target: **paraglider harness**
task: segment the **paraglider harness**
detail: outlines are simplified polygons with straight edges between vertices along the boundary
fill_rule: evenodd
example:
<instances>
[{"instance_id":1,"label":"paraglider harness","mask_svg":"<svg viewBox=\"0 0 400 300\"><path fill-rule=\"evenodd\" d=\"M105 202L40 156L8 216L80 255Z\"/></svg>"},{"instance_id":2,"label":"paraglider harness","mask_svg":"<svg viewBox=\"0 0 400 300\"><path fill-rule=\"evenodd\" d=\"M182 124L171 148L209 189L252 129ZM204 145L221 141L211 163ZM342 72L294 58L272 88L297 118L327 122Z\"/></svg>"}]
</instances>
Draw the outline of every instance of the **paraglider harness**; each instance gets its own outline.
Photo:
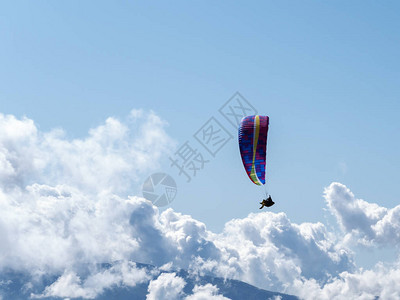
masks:
<instances>
[{"instance_id":1,"label":"paraglider harness","mask_svg":"<svg viewBox=\"0 0 400 300\"><path fill-rule=\"evenodd\" d=\"M269 195L267 199L263 199L262 202L259 203L263 206L260 207L261 210L264 206L269 207L270 207L276 203L274 201L273 203L271 196Z\"/></svg>"}]
</instances>

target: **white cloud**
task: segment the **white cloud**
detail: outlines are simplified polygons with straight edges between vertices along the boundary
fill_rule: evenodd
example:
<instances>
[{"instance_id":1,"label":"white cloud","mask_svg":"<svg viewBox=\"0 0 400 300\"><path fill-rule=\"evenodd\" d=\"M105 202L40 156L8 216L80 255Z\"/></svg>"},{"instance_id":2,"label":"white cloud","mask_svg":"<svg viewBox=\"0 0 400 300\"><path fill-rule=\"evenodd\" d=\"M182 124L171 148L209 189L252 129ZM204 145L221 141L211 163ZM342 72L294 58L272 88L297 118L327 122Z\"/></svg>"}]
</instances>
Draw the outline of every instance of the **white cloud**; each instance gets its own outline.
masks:
<instances>
[{"instance_id":1,"label":"white cloud","mask_svg":"<svg viewBox=\"0 0 400 300\"><path fill-rule=\"evenodd\" d=\"M30 273L34 277L46 274L59 276L36 297L56 296L93 298L112 286L130 286L153 279L148 288L148 299L159 299L160 295L183 297L184 280L174 273L148 274L130 261L149 263L170 271L182 268L190 271L192 275L207 274L242 280L261 288L293 293L306 298L310 296L321 299L368 298L378 294L383 299L397 298L400 290L395 283L400 279L398 265L377 267L370 270L357 270L353 262L351 250L346 248L342 238L329 231L322 223L294 223L283 213L261 212L227 222L222 233L216 234L207 230L206 225L188 216L168 209L160 214L157 208L142 198L128 195L150 170L155 168L160 157L173 143L164 130L165 123L153 113L133 111L125 123L111 117L102 125L90 131L88 137L69 141L61 130L46 133L40 132L32 120L0 115L0 270L8 269ZM356 198L346 186L333 182L325 191L325 198L329 209L345 232L347 240L356 240L365 244L398 245L400 234L400 206L390 209ZM199 299L206 296L223 299L214 285L196 286L188 299ZM109 269L98 268L101 263L110 263Z\"/></svg>"},{"instance_id":2,"label":"white cloud","mask_svg":"<svg viewBox=\"0 0 400 300\"><path fill-rule=\"evenodd\" d=\"M219 291L217 287L211 284L207 284L202 286L196 285L195 286L192 290L193 294L186 297L185 300L227 300L230 299L223 296L224 295L219 295L218 292Z\"/></svg>"},{"instance_id":3,"label":"white cloud","mask_svg":"<svg viewBox=\"0 0 400 300\"><path fill-rule=\"evenodd\" d=\"M269 261L276 260L273 264L264 269L275 269L272 273L284 282L295 274L299 273L307 277L322 278L329 274L334 274L342 270L346 270L353 266L349 260L349 254L346 249L336 246L335 241L332 236L328 233L324 225L320 223L305 223L298 225L291 222L284 213L277 214L266 212L259 214L250 214L247 218L240 220L233 220L226 224L223 236L227 237L230 245L236 241L231 239L236 236L240 237L234 245L234 249L239 249L243 257L252 257L250 253L254 253L257 260L256 265L263 265Z\"/></svg>"},{"instance_id":4,"label":"white cloud","mask_svg":"<svg viewBox=\"0 0 400 300\"><path fill-rule=\"evenodd\" d=\"M232 220L225 225L224 231L220 234L214 234L205 230L204 225L186 216L181 216L168 209L161 216L164 226L169 229L167 233L174 239L181 249L185 249L177 262L185 263L185 256L192 255L189 267L192 271L202 274L210 273L225 277L238 279L266 289L281 290L290 282L301 276L326 280L331 276L353 268L350 254L346 249L335 243L335 239L329 234L321 223L314 224L306 223L299 225L291 223L284 213L277 214L266 212L250 215L243 219ZM185 267L184 263L179 267Z\"/></svg>"},{"instance_id":5,"label":"white cloud","mask_svg":"<svg viewBox=\"0 0 400 300\"><path fill-rule=\"evenodd\" d=\"M73 272L69 271L70 272L66 272L60 277L50 286L46 288L44 297L49 297L53 296L60 297L64 297L62 298L69 297L76 298L80 297L88 299L93 299L97 293L95 291L84 289L81 285L81 281L79 277Z\"/></svg>"},{"instance_id":6,"label":"white cloud","mask_svg":"<svg viewBox=\"0 0 400 300\"><path fill-rule=\"evenodd\" d=\"M0 202L0 207L2 214L0 225L0 233L4 242L0 246L0 266L18 269L58 271L72 265L79 265L83 263L99 263L129 258L139 247L138 240L132 233L132 228L128 221L132 212L142 200L134 198L122 199L117 196L106 194L95 197L82 193L76 189L65 186L53 187L35 184L26 188L25 192L18 197L7 197Z\"/></svg>"},{"instance_id":7,"label":"white cloud","mask_svg":"<svg viewBox=\"0 0 400 300\"><path fill-rule=\"evenodd\" d=\"M102 293L104 289L119 286L127 286L132 287L139 283L147 281L151 279L151 275L146 272L144 268L137 268L135 263L123 261L114 264L111 268L107 269L96 270L83 280L72 270L66 270L63 275L58 278L54 283L47 287L42 295L32 295L33 298L55 297L70 298L74 298L81 297L87 299L94 299L97 295Z\"/></svg>"},{"instance_id":8,"label":"white cloud","mask_svg":"<svg viewBox=\"0 0 400 300\"><path fill-rule=\"evenodd\" d=\"M152 280L149 284L148 289L148 293L146 297L147 300L167 300L180 299L183 294L183 289L186 283L185 283L184 279L176 275L176 273L161 273L156 280Z\"/></svg>"},{"instance_id":9,"label":"white cloud","mask_svg":"<svg viewBox=\"0 0 400 300\"><path fill-rule=\"evenodd\" d=\"M47 293L59 291L61 287L81 284L78 274L84 265L125 260L141 256L136 251L142 251L139 236L135 236L134 227L129 223L133 211L142 211L141 206L145 200L126 196L136 186L142 183L141 177L158 166L158 160L164 152L168 151L173 143L164 130L165 122L151 112L134 112L125 123L113 118L108 118L104 124L89 131L89 136L83 139L68 140L62 131L56 130L46 133L40 132L32 120L25 118L19 120L13 116L0 114L0 269L9 269L28 272L32 274L64 274L50 288ZM87 288L82 290L73 288L74 293L87 293ZM147 209L154 210L150 204L143 204Z\"/></svg>"},{"instance_id":10,"label":"white cloud","mask_svg":"<svg viewBox=\"0 0 400 300\"><path fill-rule=\"evenodd\" d=\"M355 198L354 194L345 186L339 183L333 183L325 189L325 198L329 209L336 218L338 223L347 235L347 240L351 241L355 241L361 244L368 245L399 245L400 237L400 205L390 209L382 207L375 203L370 203L363 200Z\"/></svg>"},{"instance_id":11,"label":"white cloud","mask_svg":"<svg viewBox=\"0 0 400 300\"><path fill-rule=\"evenodd\" d=\"M132 186L132 182L139 180L137 176L155 168L160 157L171 149L174 143L164 130L165 122L152 112L146 113L133 112L125 124L115 118L108 118L104 124L90 130L88 137L81 139L68 140L60 129L45 133L39 131L32 120L26 118L19 120L13 116L0 114L0 187L4 190L19 188L23 189L28 185L35 183L41 183L53 186L59 184L73 186L87 192L102 192L107 191L120 194L128 194Z\"/></svg>"},{"instance_id":12,"label":"white cloud","mask_svg":"<svg viewBox=\"0 0 400 300\"><path fill-rule=\"evenodd\" d=\"M400 298L400 289L398 285L400 278L400 266L396 264L390 267L378 263L375 268L370 270L363 270L361 269L354 273L346 272L341 273L338 277L333 278L326 285L322 286L314 279L308 280L296 280L291 288L292 292L305 299L319 299L323 300L327 299L379 299L387 300Z\"/></svg>"}]
</instances>

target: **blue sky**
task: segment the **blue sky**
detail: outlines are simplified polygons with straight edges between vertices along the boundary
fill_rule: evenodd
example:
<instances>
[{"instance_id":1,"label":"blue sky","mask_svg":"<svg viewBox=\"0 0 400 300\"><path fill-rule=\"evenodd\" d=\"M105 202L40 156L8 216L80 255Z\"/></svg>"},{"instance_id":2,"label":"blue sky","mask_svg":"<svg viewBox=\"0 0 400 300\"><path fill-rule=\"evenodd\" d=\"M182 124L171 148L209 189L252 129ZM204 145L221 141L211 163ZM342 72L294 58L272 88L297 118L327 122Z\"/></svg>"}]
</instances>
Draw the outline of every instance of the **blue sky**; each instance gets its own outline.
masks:
<instances>
[{"instance_id":1,"label":"blue sky","mask_svg":"<svg viewBox=\"0 0 400 300\"><path fill-rule=\"evenodd\" d=\"M0 112L33 118L43 131L61 126L72 137L81 137L110 116L125 117L131 109L153 110L169 123L168 133L180 143L185 143L237 90L262 113L271 117L270 143L268 149L270 176L270 189L279 204L275 209L287 212L295 221L320 220L323 187L334 181L344 182L362 198L389 206L398 202L395 183L399 164L399 142L396 137L400 124L398 119L399 41L395 2L292 2L218 3L134 4L123 1L112 3L98 1L95 6L92 2L2 4L1 88ZM232 142L212 162L179 198L184 202L187 197L202 203L185 206L185 212L200 216L207 222L219 227L222 220L209 219L199 211L208 210L212 204L198 195L203 190L211 199L217 192L220 206L236 195L251 195L249 200L234 198L241 208L236 210L229 205L225 220L237 216L237 212L254 211L258 204L254 187L243 176L236 145ZM178 200L173 206L180 209Z\"/></svg>"},{"instance_id":2,"label":"blue sky","mask_svg":"<svg viewBox=\"0 0 400 300\"><path fill-rule=\"evenodd\" d=\"M133 108L151 116L151 111L169 125L164 128L168 146L158 159L160 165L144 167L127 194L140 196L141 181L155 171L168 172L178 183L178 196L170 206L174 211L189 215L206 224L208 230L218 233L222 231L226 222L257 212L263 191L249 181L241 163L237 142L236 129L225 122L217 110L238 90L261 114L270 116L268 154L268 188L277 204L269 210L274 213L283 212L294 223L313 222L334 223L323 196L324 188L335 182L343 183L360 199L389 208L395 207L399 201L397 183L400 164L399 119L400 40L398 12L400 5L397 1L264 1L250 2L206 1L165 3L116 1L20 2L0 3L0 113L32 119L42 133L61 127L69 140L86 138L89 130L102 125L109 116L126 121ZM234 137L188 184L169 164L168 156L187 140L194 143L193 135L211 116L217 117ZM374 261L395 259L397 253L377 253ZM370 266L364 250L360 252L359 264Z\"/></svg>"}]
</instances>

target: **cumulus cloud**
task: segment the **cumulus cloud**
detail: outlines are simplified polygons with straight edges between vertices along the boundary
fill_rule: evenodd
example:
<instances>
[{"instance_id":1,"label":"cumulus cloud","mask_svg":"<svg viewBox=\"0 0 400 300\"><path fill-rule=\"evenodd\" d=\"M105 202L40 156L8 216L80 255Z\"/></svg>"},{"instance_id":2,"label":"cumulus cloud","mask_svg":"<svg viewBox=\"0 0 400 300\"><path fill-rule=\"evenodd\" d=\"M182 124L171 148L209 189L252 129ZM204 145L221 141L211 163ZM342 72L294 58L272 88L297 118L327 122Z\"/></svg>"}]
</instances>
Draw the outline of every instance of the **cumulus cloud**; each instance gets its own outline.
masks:
<instances>
[{"instance_id":1,"label":"cumulus cloud","mask_svg":"<svg viewBox=\"0 0 400 300\"><path fill-rule=\"evenodd\" d=\"M78 274L84 266L106 262L123 261L141 257L137 252L143 249L131 220L133 211L154 210L149 204L142 209L141 204L145 200L127 196L142 180L143 174L155 169L162 154L169 150L174 143L165 131L165 122L152 112L133 111L125 122L109 117L104 124L90 130L86 138L69 140L61 130L54 130L50 132L41 132L32 120L26 118L18 119L11 115L0 115L0 270L10 269L16 271L26 271L35 276L42 274L64 274L45 291L49 295L63 295L61 290L65 290L66 294L91 296L101 290L88 288L88 277L83 282ZM109 276L116 277L117 272L112 272ZM113 278L114 283L122 280Z\"/></svg>"},{"instance_id":2,"label":"cumulus cloud","mask_svg":"<svg viewBox=\"0 0 400 300\"><path fill-rule=\"evenodd\" d=\"M7 191L17 188L23 189L28 185L35 183L41 183L53 186L59 184L73 186L87 192L100 192L107 191L119 194L129 192L132 183L138 180L141 173L155 168L159 159L163 153L167 152L174 143L164 130L166 123L153 112L133 111L125 123L111 117L106 120L104 124L90 130L87 138L69 140L64 132L60 129L49 132L40 132L34 122L29 118L18 119L11 115L0 115L0 187Z\"/></svg>"},{"instance_id":3,"label":"cumulus cloud","mask_svg":"<svg viewBox=\"0 0 400 300\"><path fill-rule=\"evenodd\" d=\"M157 299L168 294L169 299L184 297L188 299L223 299L216 286L197 284L190 295L184 293L185 280L174 271L181 268L189 271L191 276L210 275L241 280L261 288L292 293L307 298L312 295L320 299L368 298L378 295L385 299L398 295L400 289L394 284L400 273L398 266L378 266L372 270L358 270L354 264L352 251L346 248L341 236L337 236L321 223L293 223L285 213L261 212L227 222L222 232L217 234L207 230L205 224L169 208L161 213L150 202L133 195L134 185L142 182L144 173L157 167L157 163L162 154L170 149L173 142L165 132L165 122L152 112L134 111L125 122L109 117L105 123L91 130L86 138L69 140L61 129L42 133L31 119L0 115L0 271L11 270L31 273L31 280L50 273L53 277L40 292L32 292L33 297L93 298L112 287L134 286L149 281L147 299ZM397 244L399 239L399 208L388 209L356 198L346 186L334 182L324 191L327 205L348 237L356 238L364 243ZM137 266L134 262L150 264L160 268L153 273ZM1 278L0 287L8 285L7 278ZM31 285L26 284L24 288L29 290ZM106 263L108 268L98 267Z\"/></svg>"},{"instance_id":4,"label":"cumulus cloud","mask_svg":"<svg viewBox=\"0 0 400 300\"><path fill-rule=\"evenodd\" d=\"M165 122L153 113L134 111L125 124L114 118L108 118L104 124L91 130L88 137L82 139L68 140L60 130L43 133L39 131L32 120L25 118L19 120L13 116L0 115L0 165L5 167L0 169L0 208L2 216L0 220L0 267L34 270L38 269L61 270L67 266L90 262L98 262L123 259L129 257L138 247L138 241L131 235L132 227L128 221L136 204L134 197L122 198L118 196L128 193L138 181L138 177L144 170L148 171L157 166L157 161L163 152L168 150L172 142L164 130Z\"/></svg>"},{"instance_id":5,"label":"cumulus cloud","mask_svg":"<svg viewBox=\"0 0 400 300\"><path fill-rule=\"evenodd\" d=\"M186 284L185 280L174 273L162 273L155 279L150 281L148 288L148 293L146 297L147 300L167 300L174 299L197 300L207 300L211 299L216 300L226 300L230 299L219 294L219 290L216 286L211 284L199 285L196 284L193 288L190 295L185 295L184 288Z\"/></svg>"},{"instance_id":6,"label":"cumulus cloud","mask_svg":"<svg viewBox=\"0 0 400 300\"><path fill-rule=\"evenodd\" d=\"M322 223L304 223L299 225L291 222L284 213L275 214L268 212L256 214L250 214L247 218L231 221L226 224L223 233L216 238L216 243L221 248L224 244L226 253L232 253L230 267L239 264L242 275L240 279L262 287L277 290L284 288L285 283L290 282L295 278L301 276L308 278L317 278L322 281L344 270L352 269L353 265L349 251L335 242L335 238L328 232Z\"/></svg>"},{"instance_id":7,"label":"cumulus cloud","mask_svg":"<svg viewBox=\"0 0 400 300\"><path fill-rule=\"evenodd\" d=\"M219 291L217 287L211 284L207 284L202 286L197 285L196 284L192 291L194 293L193 294L186 297L185 300L229 300L229 298L227 298L222 295L218 294Z\"/></svg>"},{"instance_id":8,"label":"cumulus cloud","mask_svg":"<svg viewBox=\"0 0 400 300\"><path fill-rule=\"evenodd\" d=\"M175 275L177 273L162 273L157 279L153 280L149 283L148 290L149 293L146 297L147 300L161 300L180 299L183 294L183 289L185 285L185 281L180 277Z\"/></svg>"},{"instance_id":9,"label":"cumulus cloud","mask_svg":"<svg viewBox=\"0 0 400 300\"><path fill-rule=\"evenodd\" d=\"M291 291L300 297L306 299L321 299L325 300L336 299L382 299L387 300L400 298L400 289L398 285L400 278L400 267L398 263L390 267L379 263L372 270L359 270L355 272L344 272L333 278L326 284L321 286L315 279L305 280L296 280L291 287Z\"/></svg>"},{"instance_id":10,"label":"cumulus cloud","mask_svg":"<svg viewBox=\"0 0 400 300\"><path fill-rule=\"evenodd\" d=\"M143 268L138 268L134 262L121 261L123 262L117 262L108 269L98 269L93 271L83 279L75 272L71 270L67 270L53 283L47 287L46 287L42 295L32 295L32 298L61 297L64 298L76 298L80 297L86 299L94 299L97 295L102 293L105 289L118 286L132 287L139 283L145 282L151 279L152 275Z\"/></svg>"},{"instance_id":11,"label":"cumulus cloud","mask_svg":"<svg viewBox=\"0 0 400 300\"><path fill-rule=\"evenodd\" d=\"M325 189L325 198L329 209L336 218L338 223L347 235L347 239L365 245L394 245L399 246L400 236L400 205L390 209L382 207L375 203L370 203L361 199L357 199L354 195L345 185L335 182Z\"/></svg>"}]
</instances>

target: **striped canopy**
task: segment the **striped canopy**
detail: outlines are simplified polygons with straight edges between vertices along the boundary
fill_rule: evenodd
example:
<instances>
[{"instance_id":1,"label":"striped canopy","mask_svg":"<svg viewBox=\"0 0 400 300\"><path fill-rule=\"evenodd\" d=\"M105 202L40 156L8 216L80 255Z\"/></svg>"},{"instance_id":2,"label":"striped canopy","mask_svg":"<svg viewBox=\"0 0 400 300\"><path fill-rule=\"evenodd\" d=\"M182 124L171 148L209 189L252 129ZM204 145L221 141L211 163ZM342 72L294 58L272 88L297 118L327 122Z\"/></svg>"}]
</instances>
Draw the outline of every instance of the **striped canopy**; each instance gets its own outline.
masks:
<instances>
[{"instance_id":1,"label":"striped canopy","mask_svg":"<svg viewBox=\"0 0 400 300\"><path fill-rule=\"evenodd\" d=\"M269 120L268 116L253 115L242 118L239 128L239 147L244 167L248 175L252 182L258 185L265 185L266 157L266 149Z\"/></svg>"}]
</instances>

